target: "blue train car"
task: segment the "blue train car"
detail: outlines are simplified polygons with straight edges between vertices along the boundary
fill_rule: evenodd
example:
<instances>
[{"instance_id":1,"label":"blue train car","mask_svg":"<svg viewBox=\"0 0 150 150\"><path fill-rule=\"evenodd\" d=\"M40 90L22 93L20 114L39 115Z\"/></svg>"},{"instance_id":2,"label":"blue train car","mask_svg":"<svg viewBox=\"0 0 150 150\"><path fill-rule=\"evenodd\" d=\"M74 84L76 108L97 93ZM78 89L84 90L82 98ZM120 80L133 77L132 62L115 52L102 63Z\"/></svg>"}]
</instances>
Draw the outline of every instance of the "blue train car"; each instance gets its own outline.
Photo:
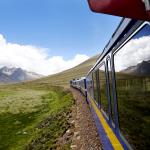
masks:
<instances>
[{"instance_id":1,"label":"blue train car","mask_svg":"<svg viewBox=\"0 0 150 150\"><path fill-rule=\"evenodd\" d=\"M145 150L150 148L150 81L150 23L146 21L139 21L131 19L122 19L122 20L108 43L105 47L102 53L96 63L87 74L87 76L83 78L77 79L71 81L71 86L72 86L78 89L85 95L95 121L104 149L109 150L115 149L116 150L130 149Z\"/></svg>"}]
</instances>

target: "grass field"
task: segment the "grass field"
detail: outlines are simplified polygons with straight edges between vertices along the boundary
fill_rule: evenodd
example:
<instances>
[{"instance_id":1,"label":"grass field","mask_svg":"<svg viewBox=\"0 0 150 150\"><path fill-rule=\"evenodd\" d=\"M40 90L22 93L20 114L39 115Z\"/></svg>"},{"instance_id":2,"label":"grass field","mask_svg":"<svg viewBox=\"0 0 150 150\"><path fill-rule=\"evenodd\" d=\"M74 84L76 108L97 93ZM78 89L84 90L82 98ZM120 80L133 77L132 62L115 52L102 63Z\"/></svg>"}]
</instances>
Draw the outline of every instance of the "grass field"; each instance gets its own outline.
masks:
<instances>
[{"instance_id":1,"label":"grass field","mask_svg":"<svg viewBox=\"0 0 150 150\"><path fill-rule=\"evenodd\" d=\"M140 149L148 150L150 146L150 118L149 114L150 110L150 104L149 106L150 100L150 90L149 85L150 81L150 77L133 76L131 75L118 74L116 75L117 79L117 89L118 101L119 119L121 131L128 141L132 146L135 149L142 150Z\"/></svg>"},{"instance_id":2,"label":"grass field","mask_svg":"<svg viewBox=\"0 0 150 150\"><path fill-rule=\"evenodd\" d=\"M61 137L68 127L66 116L74 102L72 95L69 91L65 91L64 88L69 87L69 81L74 78L78 77L85 76L89 70L95 62L98 56L96 56L73 68L54 75L48 76L48 77L33 81L15 84L9 85L0 85L0 150L31 150L29 149L37 150L56 149L56 142L59 137ZM70 142L64 147L69 147Z\"/></svg>"},{"instance_id":3,"label":"grass field","mask_svg":"<svg viewBox=\"0 0 150 150\"><path fill-rule=\"evenodd\" d=\"M60 87L54 87L42 84L43 85L37 84L17 85L3 86L0 87L0 150L11 150L34 149L38 150L43 149L55 149L55 145L57 138L61 136L67 130L68 126L66 118L66 114L70 111L70 108L74 101L71 93L67 91Z\"/></svg>"}]
</instances>

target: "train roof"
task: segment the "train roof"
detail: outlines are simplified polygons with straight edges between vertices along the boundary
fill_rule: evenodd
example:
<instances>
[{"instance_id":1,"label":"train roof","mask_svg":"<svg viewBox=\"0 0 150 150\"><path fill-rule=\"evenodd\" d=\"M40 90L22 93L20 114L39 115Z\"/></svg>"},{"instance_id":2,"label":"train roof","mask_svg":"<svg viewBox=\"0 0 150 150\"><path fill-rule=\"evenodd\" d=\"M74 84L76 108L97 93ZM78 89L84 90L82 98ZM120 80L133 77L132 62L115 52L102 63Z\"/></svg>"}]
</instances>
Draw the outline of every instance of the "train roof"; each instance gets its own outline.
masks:
<instances>
[{"instance_id":1,"label":"train roof","mask_svg":"<svg viewBox=\"0 0 150 150\"><path fill-rule=\"evenodd\" d=\"M81 77L76 79L70 80L73 81L80 81L85 79L87 77Z\"/></svg>"},{"instance_id":2,"label":"train roof","mask_svg":"<svg viewBox=\"0 0 150 150\"><path fill-rule=\"evenodd\" d=\"M129 18L133 18L139 20L150 20L150 0L88 0L89 6L90 8L93 12L102 13L114 15Z\"/></svg>"},{"instance_id":3,"label":"train roof","mask_svg":"<svg viewBox=\"0 0 150 150\"><path fill-rule=\"evenodd\" d=\"M121 40L126 38L130 35L127 34L132 27L134 26L138 26L142 24L143 22L144 21L139 21L132 19L127 18L123 18L119 24L115 31L112 35L112 36L109 41L104 48L102 52L97 60L95 64L90 70L87 75L87 77L99 63L104 57L108 53L113 49L118 47L120 43Z\"/></svg>"}]
</instances>

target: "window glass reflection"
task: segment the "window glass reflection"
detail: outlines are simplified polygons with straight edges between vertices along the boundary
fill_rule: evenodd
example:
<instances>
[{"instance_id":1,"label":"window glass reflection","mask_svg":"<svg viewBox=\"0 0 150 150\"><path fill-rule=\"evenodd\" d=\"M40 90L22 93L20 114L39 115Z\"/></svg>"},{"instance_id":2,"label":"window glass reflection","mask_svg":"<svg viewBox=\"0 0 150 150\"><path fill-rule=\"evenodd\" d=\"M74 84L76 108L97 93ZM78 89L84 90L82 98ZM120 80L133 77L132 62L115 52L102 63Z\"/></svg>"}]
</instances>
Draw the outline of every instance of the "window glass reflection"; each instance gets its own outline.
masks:
<instances>
[{"instance_id":1,"label":"window glass reflection","mask_svg":"<svg viewBox=\"0 0 150 150\"><path fill-rule=\"evenodd\" d=\"M105 68L104 63L99 69L99 74L100 88L100 94L101 108L105 111L107 115L109 114L108 107L107 93L106 88L106 79L105 72Z\"/></svg>"},{"instance_id":2,"label":"window glass reflection","mask_svg":"<svg viewBox=\"0 0 150 150\"><path fill-rule=\"evenodd\" d=\"M92 74L90 74L86 80L87 88L89 94L93 97L93 85L92 78Z\"/></svg>"},{"instance_id":3,"label":"window glass reflection","mask_svg":"<svg viewBox=\"0 0 150 150\"><path fill-rule=\"evenodd\" d=\"M94 84L93 82L94 86L94 98L96 101L98 105L98 88L97 90L98 86L97 84L98 84L96 75L97 73L97 72L96 70L93 74L93 80Z\"/></svg>"},{"instance_id":4,"label":"window glass reflection","mask_svg":"<svg viewBox=\"0 0 150 150\"><path fill-rule=\"evenodd\" d=\"M108 59L107 62L108 73L109 87L110 103L111 103L111 116L113 123L115 119L113 118L115 118L114 115L115 117L114 112L114 103L113 99L112 86L112 77L111 64L110 59Z\"/></svg>"},{"instance_id":5,"label":"window glass reflection","mask_svg":"<svg viewBox=\"0 0 150 150\"><path fill-rule=\"evenodd\" d=\"M116 76L116 83L118 103L119 115L120 128L123 133L127 139L134 149L148 149L150 146L150 110L150 104L149 106L150 98L150 26L148 25L147 25L142 29L126 44L114 55L114 61Z\"/></svg>"}]
</instances>

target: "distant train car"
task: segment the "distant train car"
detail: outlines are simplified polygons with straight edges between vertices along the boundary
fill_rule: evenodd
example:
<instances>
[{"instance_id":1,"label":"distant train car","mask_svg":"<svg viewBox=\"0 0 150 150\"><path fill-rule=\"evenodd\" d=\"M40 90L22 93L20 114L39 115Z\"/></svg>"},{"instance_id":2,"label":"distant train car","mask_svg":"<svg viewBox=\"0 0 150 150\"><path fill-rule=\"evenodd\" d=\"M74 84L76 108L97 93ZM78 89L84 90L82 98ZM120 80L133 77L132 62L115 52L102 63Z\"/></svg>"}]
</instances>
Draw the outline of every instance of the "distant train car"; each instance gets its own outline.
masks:
<instances>
[{"instance_id":1,"label":"distant train car","mask_svg":"<svg viewBox=\"0 0 150 150\"><path fill-rule=\"evenodd\" d=\"M75 88L81 90L81 91L84 95L85 97L86 95L86 83L85 85L86 80L85 77L81 77L80 79L75 79L70 81L70 85Z\"/></svg>"},{"instance_id":2,"label":"distant train car","mask_svg":"<svg viewBox=\"0 0 150 150\"><path fill-rule=\"evenodd\" d=\"M104 149L109 150L113 149L118 150L127 149L146 150L150 149L150 23L146 21L138 21L130 19L123 19L119 25L108 43L104 49L102 54L93 67L88 73L86 77L71 82L71 85L76 88L83 92L86 97L97 126L98 130Z\"/></svg>"}]
</instances>

